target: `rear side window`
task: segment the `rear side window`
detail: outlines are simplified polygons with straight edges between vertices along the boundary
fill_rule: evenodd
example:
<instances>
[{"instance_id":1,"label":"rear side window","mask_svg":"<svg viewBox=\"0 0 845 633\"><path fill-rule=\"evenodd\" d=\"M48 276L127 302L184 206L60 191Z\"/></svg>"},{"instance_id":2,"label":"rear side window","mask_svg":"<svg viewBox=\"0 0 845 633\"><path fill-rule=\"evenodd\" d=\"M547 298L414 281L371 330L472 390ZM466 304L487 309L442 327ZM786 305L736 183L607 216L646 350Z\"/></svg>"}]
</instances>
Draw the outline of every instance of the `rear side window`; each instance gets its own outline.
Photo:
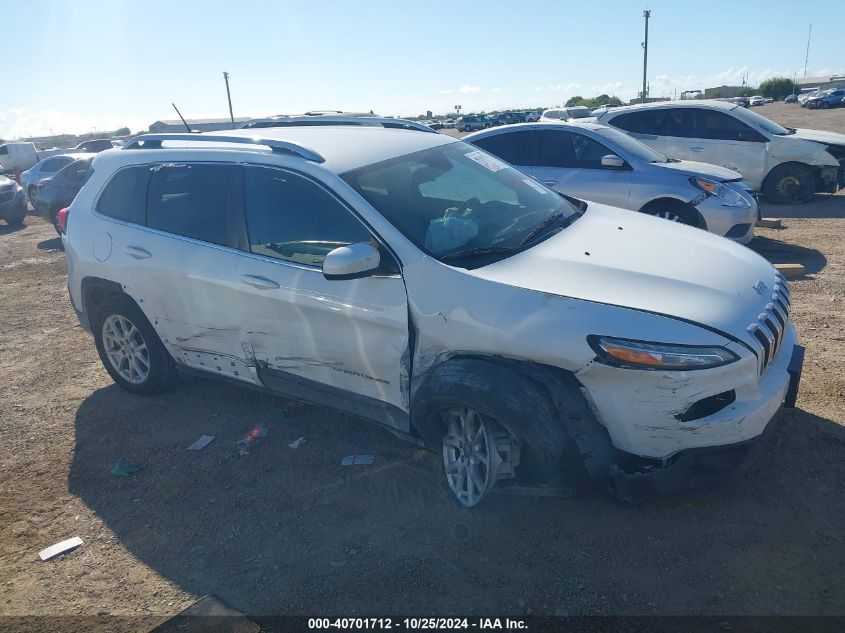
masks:
<instances>
[{"instance_id":1,"label":"rear side window","mask_svg":"<svg viewBox=\"0 0 845 633\"><path fill-rule=\"evenodd\" d=\"M609 120L612 126L631 132L661 136L682 137L694 137L694 124L692 120L692 109L686 108L657 108L621 114Z\"/></svg>"},{"instance_id":2,"label":"rear side window","mask_svg":"<svg viewBox=\"0 0 845 633\"><path fill-rule=\"evenodd\" d=\"M534 149L536 133L532 131L523 131L497 134L475 141L473 144L513 165L522 166L530 166L534 164Z\"/></svg>"},{"instance_id":3,"label":"rear side window","mask_svg":"<svg viewBox=\"0 0 845 633\"><path fill-rule=\"evenodd\" d=\"M326 255L336 248L353 243L372 241L372 236L360 221L328 192L309 180L286 171L261 167L244 167L244 202L250 249L253 253L297 263L316 266L321 264Z\"/></svg>"},{"instance_id":4,"label":"rear side window","mask_svg":"<svg viewBox=\"0 0 845 633\"><path fill-rule=\"evenodd\" d=\"M573 140L575 135L571 132L560 130L543 130L538 133L537 151L535 164L540 167L572 168L577 166L573 150Z\"/></svg>"},{"instance_id":5,"label":"rear side window","mask_svg":"<svg viewBox=\"0 0 845 633\"><path fill-rule=\"evenodd\" d=\"M72 182L80 184L84 182L88 177L92 161L90 158L86 160L77 160L63 168L61 172L66 178Z\"/></svg>"},{"instance_id":6,"label":"rear side window","mask_svg":"<svg viewBox=\"0 0 845 633\"><path fill-rule=\"evenodd\" d=\"M230 236L228 217L228 205L230 185L233 170L232 166L194 164L190 165L164 165L153 171L148 187L147 226L178 235L216 244L232 246L234 241Z\"/></svg>"},{"instance_id":7,"label":"rear side window","mask_svg":"<svg viewBox=\"0 0 845 633\"><path fill-rule=\"evenodd\" d=\"M109 217L127 222L144 225L147 187L151 172L149 166L134 166L120 170L113 176L100 196L96 208L99 213Z\"/></svg>"}]
</instances>

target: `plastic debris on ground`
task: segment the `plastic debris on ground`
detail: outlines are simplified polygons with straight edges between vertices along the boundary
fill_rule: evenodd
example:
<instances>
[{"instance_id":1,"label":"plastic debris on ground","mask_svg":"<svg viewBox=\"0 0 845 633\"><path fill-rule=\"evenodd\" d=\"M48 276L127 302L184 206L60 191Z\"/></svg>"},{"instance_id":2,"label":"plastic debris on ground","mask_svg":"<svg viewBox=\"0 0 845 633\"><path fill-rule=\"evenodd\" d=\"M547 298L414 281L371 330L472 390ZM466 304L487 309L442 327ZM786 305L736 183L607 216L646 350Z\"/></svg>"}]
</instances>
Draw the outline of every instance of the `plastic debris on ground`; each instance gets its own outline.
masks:
<instances>
[{"instance_id":1,"label":"plastic debris on ground","mask_svg":"<svg viewBox=\"0 0 845 633\"><path fill-rule=\"evenodd\" d=\"M198 451L201 450L210 444L215 438L215 436L209 435L203 435L193 443L186 448L186 450Z\"/></svg>"},{"instance_id":2,"label":"plastic debris on ground","mask_svg":"<svg viewBox=\"0 0 845 633\"><path fill-rule=\"evenodd\" d=\"M80 537L74 537L55 544L39 552L39 556L42 561L45 561L49 559L72 550L84 544Z\"/></svg>"},{"instance_id":3,"label":"plastic debris on ground","mask_svg":"<svg viewBox=\"0 0 845 633\"><path fill-rule=\"evenodd\" d=\"M121 459L116 461L111 470L112 475L123 477L128 477L141 471L143 467L126 459Z\"/></svg>"},{"instance_id":4,"label":"plastic debris on ground","mask_svg":"<svg viewBox=\"0 0 845 633\"><path fill-rule=\"evenodd\" d=\"M252 449L265 438L266 438L269 432L269 427L265 424L255 426L249 431L245 437L237 442L236 445L240 455L244 456L249 455Z\"/></svg>"},{"instance_id":5,"label":"plastic debris on ground","mask_svg":"<svg viewBox=\"0 0 845 633\"><path fill-rule=\"evenodd\" d=\"M341 462L341 466L362 465L370 465L374 463L374 455L351 455L343 458Z\"/></svg>"},{"instance_id":6,"label":"plastic debris on ground","mask_svg":"<svg viewBox=\"0 0 845 633\"><path fill-rule=\"evenodd\" d=\"M295 449L299 448L302 444L306 442L306 438L303 436L289 443L288 445L291 449Z\"/></svg>"}]
</instances>

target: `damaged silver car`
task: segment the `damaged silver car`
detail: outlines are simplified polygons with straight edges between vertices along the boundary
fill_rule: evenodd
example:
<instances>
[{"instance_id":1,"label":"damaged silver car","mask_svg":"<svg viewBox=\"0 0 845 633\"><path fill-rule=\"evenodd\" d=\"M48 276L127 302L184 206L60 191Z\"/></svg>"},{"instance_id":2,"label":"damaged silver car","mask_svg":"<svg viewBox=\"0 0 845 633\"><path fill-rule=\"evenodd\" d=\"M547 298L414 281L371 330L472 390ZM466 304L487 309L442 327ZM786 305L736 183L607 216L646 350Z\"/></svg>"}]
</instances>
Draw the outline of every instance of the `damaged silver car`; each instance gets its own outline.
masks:
<instances>
[{"instance_id":1,"label":"damaged silver car","mask_svg":"<svg viewBox=\"0 0 845 633\"><path fill-rule=\"evenodd\" d=\"M442 454L446 482L461 505L475 506L499 485L548 481L574 462L614 495L625 500L716 482L751 462L781 405L794 403L803 356L790 317L790 292L784 279L762 257L730 241L696 229L599 204L567 199L484 151L445 135L361 126L275 128L208 134L144 135L95 157L92 175L63 217L70 298L83 326L91 332L103 364L116 383L134 394L153 395L173 385L180 373L212 377L330 406L375 422Z\"/></svg>"}]
</instances>

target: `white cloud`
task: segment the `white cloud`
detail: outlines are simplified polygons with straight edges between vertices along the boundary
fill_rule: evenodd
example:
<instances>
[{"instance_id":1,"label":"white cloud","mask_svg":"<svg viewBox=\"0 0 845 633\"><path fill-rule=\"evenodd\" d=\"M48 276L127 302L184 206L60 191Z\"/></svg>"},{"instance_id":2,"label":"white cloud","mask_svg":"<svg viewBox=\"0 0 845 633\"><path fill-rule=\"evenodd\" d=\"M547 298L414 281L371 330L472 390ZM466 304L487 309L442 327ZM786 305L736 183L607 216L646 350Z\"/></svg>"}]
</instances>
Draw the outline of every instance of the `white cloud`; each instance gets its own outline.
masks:
<instances>
[{"instance_id":1,"label":"white cloud","mask_svg":"<svg viewBox=\"0 0 845 633\"><path fill-rule=\"evenodd\" d=\"M547 86L548 90L556 92L570 92L577 89L581 87L581 83L567 83L565 84L559 83L557 84L551 84Z\"/></svg>"},{"instance_id":2,"label":"white cloud","mask_svg":"<svg viewBox=\"0 0 845 633\"><path fill-rule=\"evenodd\" d=\"M54 134L77 134L95 131L112 131L122 127L127 126L134 131L145 129L151 121L144 121L125 117L85 115L54 110L45 110L31 111L26 108L16 107L0 113L0 138L10 139L33 136L44 136Z\"/></svg>"},{"instance_id":3,"label":"white cloud","mask_svg":"<svg viewBox=\"0 0 845 633\"><path fill-rule=\"evenodd\" d=\"M442 94L451 94L453 91L450 89L444 89L439 91L441 95Z\"/></svg>"},{"instance_id":4,"label":"white cloud","mask_svg":"<svg viewBox=\"0 0 845 633\"><path fill-rule=\"evenodd\" d=\"M502 91L503 90L499 87L496 87L489 90L490 93L501 93Z\"/></svg>"},{"instance_id":5,"label":"white cloud","mask_svg":"<svg viewBox=\"0 0 845 633\"><path fill-rule=\"evenodd\" d=\"M462 94L477 93L481 92L482 88L478 86L465 84L460 87L457 92Z\"/></svg>"}]
</instances>

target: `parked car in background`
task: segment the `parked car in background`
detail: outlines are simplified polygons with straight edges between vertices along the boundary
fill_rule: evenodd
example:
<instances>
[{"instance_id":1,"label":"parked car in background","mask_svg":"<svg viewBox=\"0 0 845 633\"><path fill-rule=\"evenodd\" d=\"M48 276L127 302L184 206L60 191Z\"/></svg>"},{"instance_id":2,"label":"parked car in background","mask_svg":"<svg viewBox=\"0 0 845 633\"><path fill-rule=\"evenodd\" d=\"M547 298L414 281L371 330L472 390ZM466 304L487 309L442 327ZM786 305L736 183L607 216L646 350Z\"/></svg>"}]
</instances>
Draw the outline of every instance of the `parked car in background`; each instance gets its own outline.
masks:
<instances>
[{"instance_id":1,"label":"parked car in background","mask_svg":"<svg viewBox=\"0 0 845 633\"><path fill-rule=\"evenodd\" d=\"M453 129L455 127L456 119L457 118L450 117L446 118L444 122L445 128L449 129Z\"/></svg>"},{"instance_id":2,"label":"parked car in background","mask_svg":"<svg viewBox=\"0 0 845 633\"><path fill-rule=\"evenodd\" d=\"M798 101L801 106L806 107L807 100L814 98L819 95L823 91L817 90L809 90L803 93L798 96Z\"/></svg>"},{"instance_id":3,"label":"parked car in background","mask_svg":"<svg viewBox=\"0 0 845 633\"><path fill-rule=\"evenodd\" d=\"M531 111L526 114L525 122L535 122L539 121L540 117L542 116L542 112L538 111Z\"/></svg>"},{"instance_id":4,"label":"parked car in background","mask_svg":"<svg viewBox=\"0 0 845 633\"><path fill-rule=\"evenodd\" d=\"M814 192L835 192L845 184L845 135L817 130L785 128L757 113L723 101L704 100L700 101L674 101L634 105L611 110L597 118L597 122L621 129L667 157L711 163L739 172L753 190L762 192L770 201L778 203L797 203L812 200Z\"/></svg>"},{"instance_id":5,"label":"parked car in background","mask_svg":"<svg viewBox=\"0 0 845 633\"><path fill-rule=\"evenodd\" d=\"M774 99L770 97L764 97L764 103L766 104L773 103L774 101Z\"/></svg>"},{"instance_id":6,"label":"parked car in background","mask_svg":"<svg viewBox=\"0 0 845 633\"><path fill-rule=\"evenodd\" d=\"M554 190L573 197L627 209L701 228L744 244L753 239L753 228L758 216L756 201L739 174L721 167L696 162L671 160L615 128L588 123L541 123L510 125L469 135L463 139L512 164Z\"/></svg>"},{"instance_id":7,"label":"parked car in background","mask_svg":"<svg viewBox=\"0 0 845 633\"><path fill-rule=\"evenodd\" d=\"M444 125L443 120L434 119L429 121L425 122L425 124L432 129L436 130L443 129Z\"/></svg>"},{"instance_id":8,"label":"parked car in background","mask_svg":"<svg viewBox=\"0 0 845 633\"><path fill-rule=\"evenodd\" d=\"M25 196L22 188L13 180L4 176L0 175L0 219L3 219L9 226L18 226L23 223L27 212L27 206Z\"/></svg>"},{"instance_id":9,"label":"parked car in background","mask_svg":"<svg viewBox=\"0 0 845 633\"><path fill-rule=\"evenodd\" d=\"M0 145L0 174L6 173L10 173L16 170L23 171L27 170L34 166L39 160L35 145L30 142L9 142Z\"/></svg>"},{"instance_id":10,"label":"parked car in background","mask_svg":"<svg viewBox=\"0 0 845 633\"><path fill-rule=\"evenodd\" d=\"M456 129L466 132L489 128L493 126L493 122L487 117L483 115L464 115L458 119L455 124Z\"/></svg>"},{"instance_id":11,"label":"parked car in background","mask_svg":"<svg viewBox=\"0 0 845 633\"><path fill-rule=\"evenodd\" d=\"M282 115L250 120L241 125L241 129L256 129L280 127L327 126L344 126L348 125L378 127L434 132L432 128L418 121L377 116L368 114L346 113L331 113L326 114Z\"/></svg>"},{"instance_id":12,"label":"parked car in background","mask_svg":"<svg viewBox=\"0 0 845 633\"><path fill-rule=\"evenodd\" d=\"M616 497L633 501L649 494L717 483L754 460L781 405L793 406L803 358L789 314L789 290L782 276L758 253L699 230L591 202L575 204L488 153L451 136L359 127L295 127L202 134L148 135L95 158L93 175L63 217L70 299L83 327L91 332L102 363L115 382L131 394L156 395L174 384L179 371L318 402L378 423L441 454L446 481L460 505L475 506L499 484L548 481L580 454L589 475Z\"/></svg>"},{"instance_id":13,"label":"parked car in background","mask_svg":"<svg viewBox=\"0 0 845 633\"><path fill-rule=\"evenodd\" d=\"M834 89L824 91L806 100L805 106L809 109L822 109L842 107L845 96L845 89Z\"/></svg>"},{"instance_id":14,"label":"parked car in background","mask_svg":"<svg viewBox=\"0 0 845 633\"><path fill-rule=\"evenodd\" d=\"M764 97L760 96L761 95L757 95L749 98L749 106L760 106L765 105L766 102Z\"/></svg>"},{"instance_id":15,"label":"parked car in background","mask_svg":"<svg viewBox=\"0 0 845 633\"><path fill-rule=\"evenodd\" d=\"M790 104L794 103L798 103L798 95L794 94L789 94L784 100L784 102Z\"/></svg>"},{"instance_id":16,"label":"parked car in background","mask_svg":"<svg viewBox=\"0 0 845 633\"><path fill-rule=\"evenodd\" d=\"M78 155L54 155L46 158L40 161L34 166L28 170L21 173L21 184L31 204L35 207L38 194L44 180L52 176L62 168L78 159L94 156L93 154L84 156Z\"/></svg>"},{"instance_id":17,"label":"parked car in background","mask_svg":"<svg viewBox=\"0 0 845 633\"><path fill-rule=\"evenodd\" d=\"M36 213L53 224L60 235L59 212L64 208L69 207L71 203L84 184L89 175L93 157L89 156L75 160L61 169L53 175L43 180L35 202Z\"/></svg>"},{"instance_id":18,"label":"parked car in background","mask_svg":"<svg viewBox=\"0 0 845 633\"><path fill-rule=\"evenodd\" d=\"M565 121L571 119L588 118L591 114L591 109L585 106L571 106L573 107L553 108L545 110L540 117L538 121Z\"/></svg>"},{"instance_id":19,"label":"parked car in background","mask_svg":"<svg viewBox=\"0 0 845 633\"><path fill-rule=\"evenodd\" d=\"M114 148L114 145L110 139L92 139L81 142L76 146L69 150L65 150L67 154L96 153Z\"/></svg>"}]
</instances>

